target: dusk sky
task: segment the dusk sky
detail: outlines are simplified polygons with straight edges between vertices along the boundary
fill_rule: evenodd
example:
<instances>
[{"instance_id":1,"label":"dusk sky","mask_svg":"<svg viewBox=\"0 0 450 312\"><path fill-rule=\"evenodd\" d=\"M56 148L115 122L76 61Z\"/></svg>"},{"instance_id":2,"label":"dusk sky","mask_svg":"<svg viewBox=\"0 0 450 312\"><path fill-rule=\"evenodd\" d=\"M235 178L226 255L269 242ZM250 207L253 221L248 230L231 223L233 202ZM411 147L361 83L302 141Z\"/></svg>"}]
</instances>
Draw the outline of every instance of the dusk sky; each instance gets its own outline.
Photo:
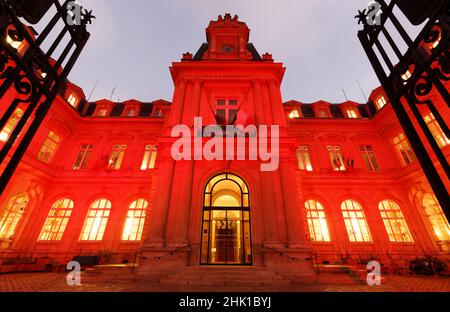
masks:
<instances>
[{"instance_id":1,"label":"dusk sky","mask_svg":"<svg viewBox=\"0 0 450 312\"><path fill-rule=\"evenodd\" d=\"M276 61L284 63L287 69L282 88L284 101L293 99L305 102L313 102L321 99L339 103L345 100L342 88L350 99L364 103L364 98L358 86L358 80L367 96L379 84L357 38L358 25L354 17L358 10L366 7L368 0L279 0L275 1L261 0L173 0L159 1L137 0L80 0L87 8L92 9L97 19L90 26L91 38L69 78L89 95L97 79L99 83L90 100L109 98L114 87L118 86L112 99L123 101L133 98L143 101L153 101L161 98L172 101L173 84L169 72L171 62L180 60L182 53L188 52L195 53L205 40L205 30L210 20L215 20L219 14L229 13L238 15L240 20L246 22L251 30L250 39L260 54L267 52L272 53Z\"/></svg>"}]
</instances>

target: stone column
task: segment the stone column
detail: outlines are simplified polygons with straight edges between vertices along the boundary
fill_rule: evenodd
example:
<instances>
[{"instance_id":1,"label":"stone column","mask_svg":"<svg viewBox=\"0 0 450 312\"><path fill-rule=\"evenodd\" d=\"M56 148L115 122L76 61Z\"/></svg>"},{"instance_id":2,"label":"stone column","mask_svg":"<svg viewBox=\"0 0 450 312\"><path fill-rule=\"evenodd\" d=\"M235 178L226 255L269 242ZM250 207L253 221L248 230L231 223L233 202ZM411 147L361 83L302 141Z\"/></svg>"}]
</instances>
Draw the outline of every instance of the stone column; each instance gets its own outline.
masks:
<instances>
[{"instance_id":1,"label":"stone column","mask_svg":"<svg viewBox=\"0 0 450 312\"><path fill-rule=\"evenodd\" d=\"M306 247L307 245L305 233L303 210L299 201L298 194L296 190L297 186L294 175L295 170L289 158L282 155L280 158L280 173L286 218L288 247L295 248Z\"/></svg>"},{"instance_id":2,"label":"stone column","mask_svg":"<svg viewBox=\"0 0 450 312\"><path fill-rule=\"evenodd\" d=\"M172 190L172 183L175 165L175 163L170 154L170 145L162 149L160 145L159 176L151 182L155 184L151 186L156 189L154 199L154 203L149 214L147 236L144 247L163 247L165 244L164 237L168 212Z\"/></svg>"},{"instance_id":3,"label":"stone column","mask_svg":"<svg viewBox=\"0 0 450 312\"><path fill-rule=\"evenodd\" d=\"M180 161L175 164L175 176L172 187L176 195L172 196L170 207L169 218L170 227L168 229L167 236L167 240L172 244L188 243L189 239L190 212L191 206L193 181L194 177L194 160L188 161ZM201 80L196 80L193 85L193 91L190 105L189 106L193 110L184 114L192 117L191 121L193 124L194 117L198 117L200 111L201 89ZM192 140L198 134L194 130Z\"/></svg>"},{"instance_id":4,"label":"stone column","mask_svg":"<svg viewBox=\"0 0 450 312\"><path fill-rule=\"evenodd\" d=\"M280 88L277 84L275 80L271 80L269 83L270 96L272 105L273 120L274 124L280 125L282 127L286 127L286 119L284 113L282 98Z\"/></svg>"},{"instance_id":5,"label":"stone column","mask_svg":"<svg viewBox=\"0 0 450 312\"><path fill-rule=\"evenodd\" d=\"M261 83L259 80L255 80L254 85L254 107L256 115L257 123L258 124L265 124L266 122L265 115L263 109L263 103L262 94Z\"/></svg>"},{"instance_id":6,"label":"stone column","mask_svg":"<svg viewBox=\"0 0 450 312\"><path fill-rule=\"evenodd\" d=\"M165 236L167 219L172 189L172 184L175 166L175 162L171 155L171 145L172 139L160 144L159 149L159 161L160 165L158 178L151 182L158 184L151 186L158 189L162 192L155 192L154 204L150 213L146 240L144 244L144 248L161 247L165 246ZM166 135L170 136L172 127L180 123L182 117L186 91L186 81L180 79L176 84L168 126L166 130Z\"/></svg>"}]
</instances>

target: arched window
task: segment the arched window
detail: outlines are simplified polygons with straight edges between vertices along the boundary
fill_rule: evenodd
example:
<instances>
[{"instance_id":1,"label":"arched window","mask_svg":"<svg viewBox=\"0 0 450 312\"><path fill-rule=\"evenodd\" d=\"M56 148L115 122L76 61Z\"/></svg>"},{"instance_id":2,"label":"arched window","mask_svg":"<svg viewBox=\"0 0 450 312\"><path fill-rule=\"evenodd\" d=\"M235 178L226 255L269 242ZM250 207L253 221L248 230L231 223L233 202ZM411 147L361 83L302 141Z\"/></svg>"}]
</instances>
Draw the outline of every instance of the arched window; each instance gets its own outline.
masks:
<instances>
[{"instance_id":1,"label":"arched window","mask_svg":"<svg viewBox=\"0 0 450 312\"><path fill-rule=\"evenodd\" d=\"M142 237L143 229L145 221L147 208L148 208L148 202L144 199L138 199L133 201L129 207L126 220L122 235L122 240L129 241L140 241Z\"/></svg>"},{"instance_id":2,"label":"arched window","mask_svg":"<svg viewBox=\"0 0 450 312\"><path fill-rule=\"evenodd\" d=\"M307 200L305 204L307 219L311 240L317 242L331 242L330 238L327 223L323 206L319 202L312 200Z\"/></svg>"},{"instance_id":3,"label":"arched window","mask_svg":"<svg viewBox=\"0 0 450 312\"><path fill-rule=\"evenodd\" d=\"M413 242L411 235L401 210L399 206L395 202L388 200L383 200L378 205L382 219L391 242Z\"/></svg>"},{"instance_id":4,"label":"arched window","mask_svg":"<svg viewBox=\"0 0 450 312\"><path fill-rule=\"evenodd\" d=\"M74 206L74 202L72 200L65 198L60 199L53 204L43 227L39 236L39 241L54 241L61 240L70 217Z\"/></svg>"},{"instance_id":5,"label":"arched window","mask_svg":"<svg viewBox=\"0 0 450 312\"><path fill-rule=\"evenodd\" d=\"M110 214L111 204L109 200L103 198L97 200L92 203L88 212L83 228L80 238L81 241L98 241L102 240L108 219Z\"/></svg>"},{"instance_id":6,"label":"arched window","mask_svg":"<svg viewBox=\"0 0 450 312\"><path fill-rule=\"evenodd\" d=\"M0 220L0 239L11 239L15 232L16 228L26 209L29 201L29 197L26 193L22 193L12 197L7 204L6 208L2 214Z\"/></svg>"},{"instance_id":7,"label":"arched window","mask_svg":"<svg viewBox=\"0 0 450 312\"><path fill-rule=\"evenodd\" d=\"M439 241L450 241L450 228L449 223L446 218L444 214L442 209L433 196L427 193L422 200L422 205L426 215L429 221L433 228L434 232L436 236Z\"/></svg>"},{"instance_id":8,"label":"arched window","mask_svg":"<svg viewBox=\"0 0 450 312\"><path fill-rule=\"evenodd\" d=\"M353 200L346 200L341 204L341 208L345 224L349 238L350 242L371 242L372 240L363 210L360 204Z\"/></svg>"}]
</instances>

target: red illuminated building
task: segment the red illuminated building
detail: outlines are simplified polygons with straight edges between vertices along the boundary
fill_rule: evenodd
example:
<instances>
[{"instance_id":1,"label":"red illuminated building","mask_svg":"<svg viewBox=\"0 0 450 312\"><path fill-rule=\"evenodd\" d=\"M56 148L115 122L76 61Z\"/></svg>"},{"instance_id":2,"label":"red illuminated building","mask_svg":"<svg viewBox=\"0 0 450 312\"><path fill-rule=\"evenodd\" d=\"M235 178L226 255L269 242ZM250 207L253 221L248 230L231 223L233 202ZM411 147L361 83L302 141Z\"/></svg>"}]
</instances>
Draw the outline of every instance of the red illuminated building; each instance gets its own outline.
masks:
<instances>
[{"instance_id":1,"label":"red illuminated building","mask_svg":"<svg viewBox=\"0 0 450 312\"><path fill-rule=\"evenodd\" d=\"M161 100L145 103L134 100L117 103L106 100L87 102L83 90L70 82L56 101L0 200L0 247L3 254L44 256L61 263L80 255L100 255L102 263L140 262L140 275L169 271L184 266L243 265L267 268L276 272L295 272L306 276L313 273L313 264L361 263L375 258L386 266L400 265L417 256L431 255L445 259L450 249L450 227L432 192L382 88L374 89L366 105L349 101L337 104L320 101L309 103L294 100L283 103L280 88L286 68L269 54L260 55L249 41L250 31L246 24L228 14L211 22L206 30L207 40L194 55L186 52L180 62L173 63L170 69L175 88L172 102ZM173 126L184 124L193 129L195 117L202 117L204 125L216 124L216 115L227 121L233 120L238 110L245 113L255 125L280 125L280 161L278 171L260 171L261 160L174 160L171 154L172 145L178 138L170 137ZM426 121L448 160L450 156L450 140L443 133L429 111L422 110ZM20 106L0 134L0 143L6 141L25 109ZM450 114L446 105L447 113L443 115L449 125Z\"/></svg>"}]
</instances>

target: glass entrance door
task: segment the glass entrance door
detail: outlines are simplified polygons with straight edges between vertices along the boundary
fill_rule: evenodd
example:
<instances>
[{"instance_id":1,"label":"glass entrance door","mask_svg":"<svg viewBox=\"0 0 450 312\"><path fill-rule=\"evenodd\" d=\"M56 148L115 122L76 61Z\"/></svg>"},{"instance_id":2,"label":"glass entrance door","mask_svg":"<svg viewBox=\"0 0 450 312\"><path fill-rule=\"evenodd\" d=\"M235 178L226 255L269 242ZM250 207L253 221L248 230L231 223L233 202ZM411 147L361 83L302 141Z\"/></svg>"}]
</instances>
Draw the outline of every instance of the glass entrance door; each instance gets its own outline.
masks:
<instances>
[{"instance_id":1,"label":"glass entrance door","mask_svg":"<svg viewBox=\"0 0 450 312\"><path fill-rule=\"evenodd\" d=\"M244 182L239 178L230 174L223 174L211 180L206 189L203 216L202 237L201 264L218 265L245 265L252 264L251 243L250 213L249 208L248 190ZM238 185L236 181L242 182Z\"/></svg>"}]
</instances>

